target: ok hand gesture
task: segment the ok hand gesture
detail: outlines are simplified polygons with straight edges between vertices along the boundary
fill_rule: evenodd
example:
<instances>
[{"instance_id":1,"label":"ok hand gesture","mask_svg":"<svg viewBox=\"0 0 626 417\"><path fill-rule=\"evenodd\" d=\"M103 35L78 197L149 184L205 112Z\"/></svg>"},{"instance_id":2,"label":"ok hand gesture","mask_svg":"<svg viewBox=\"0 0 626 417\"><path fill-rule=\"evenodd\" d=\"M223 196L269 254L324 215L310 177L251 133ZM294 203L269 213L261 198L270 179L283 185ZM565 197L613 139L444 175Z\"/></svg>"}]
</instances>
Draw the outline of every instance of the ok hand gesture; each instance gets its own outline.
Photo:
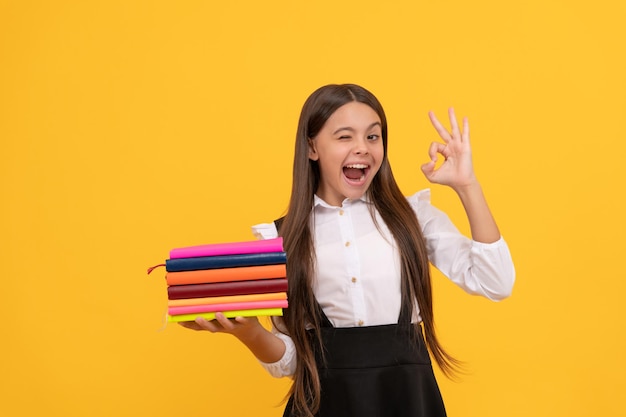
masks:
<instances>
[{"instance_id":1,"label":"ok hand gesture","mask_svg":"<svg viewBox=\"0 0 626 417\"><path fill-rule=\"evenodd\" d=\"M421 166L422 171L428 180L433 183L449 186L458 191L458 190L476 182L472 161L469 134L469 124L467 118L463 118L463 127L462 132L459 128L453 108L449 108L449 115L451 132L444 128L435 116L433 112L429 112L429 117L435 129L444 143L436 142L431 143L429 150L430 162L426 163ZM436 169L436 163L440 155L444 157L444 162Z\"/></svg>"}]
</instances>

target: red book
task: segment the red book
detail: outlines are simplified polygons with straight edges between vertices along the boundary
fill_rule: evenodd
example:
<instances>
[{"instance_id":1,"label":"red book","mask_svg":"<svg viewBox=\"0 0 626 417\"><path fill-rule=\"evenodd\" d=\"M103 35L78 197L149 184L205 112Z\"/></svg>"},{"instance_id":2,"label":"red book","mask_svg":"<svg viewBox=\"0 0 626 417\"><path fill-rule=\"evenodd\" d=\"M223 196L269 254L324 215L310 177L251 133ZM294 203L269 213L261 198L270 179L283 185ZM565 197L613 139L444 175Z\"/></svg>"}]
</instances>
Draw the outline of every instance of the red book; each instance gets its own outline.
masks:
<instances>
[{"instance_id":1,"label":"red book","mask_svg":"<svg viewBox=\"0 0 626 417\"><path fill-rule=\"evenodd\" d=\"M288 282L286 278L280 278L276 279L269 279L245 281L224 282L169 286L167 289L169 300L192 298L212 297L232 295L253 294L284 292L288 291Z\"/></svg>"}]
</instances>

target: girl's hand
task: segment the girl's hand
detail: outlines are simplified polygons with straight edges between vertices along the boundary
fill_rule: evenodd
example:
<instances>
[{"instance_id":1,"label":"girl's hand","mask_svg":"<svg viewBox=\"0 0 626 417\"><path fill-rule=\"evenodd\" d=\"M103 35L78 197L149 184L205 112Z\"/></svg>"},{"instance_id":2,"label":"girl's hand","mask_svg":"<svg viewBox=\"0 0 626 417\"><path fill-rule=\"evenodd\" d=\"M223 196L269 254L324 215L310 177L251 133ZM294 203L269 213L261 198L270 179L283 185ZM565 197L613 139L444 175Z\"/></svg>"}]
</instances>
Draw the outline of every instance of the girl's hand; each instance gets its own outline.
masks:
<instances>
[{"instance_id":1,"label":"girl's hand","mask_svg":"<svg viewBox=\"0 0 626 417\"><path fill-rule=\"evenodd\" d=\"M444 143L436 142L431 143L429 150L430 162L426 163L421 166L422 171L428 180L433 183L449 186L458 191L460 189L476 182L472 161L469 134L469 124L467 118L463 118L463 128L462 133L459 129L453 108L449 108L449 115L451 132L444 128L435 116L433 112L429 112L429 117L434 127ZM435 167L440 154L446 160L436 169Z\"/></svg>"},{"instance_id":2,"label":"girl's hand","mask_svg":"<svg viewBox=\"0 0 626 417\"><path fill-rule=\"evenodd\" d=\"M254 336L255 333L262 327L257 317L237 317L233 319L226 318L223 314L218 312L216 315L216 319L209 321L201 317L196 318L195 321L185 322L181 322L178 324L186 328L194 330L205 330L214 333L227 333L233 335L239 339L244 340Z\"/></svg>"},{"instance_id":3,"label":"girl's hand","mask_svg":"<svg viewBox=\"0 0 626 417\"><path fill-rule=\"evenodd\" d=\"M285 343L280 339L262 326L257 317L237 317L234 319L228 319L221 313L216 313L216 319L209 321L199 316L195 321L185 322L179 322L181 326L194 330L205 330L214 333L227 333L235 336L250 349L251 352L261 361L267 363L274 363L282 358L286 349Z\"/></svg>"}]
</instances>

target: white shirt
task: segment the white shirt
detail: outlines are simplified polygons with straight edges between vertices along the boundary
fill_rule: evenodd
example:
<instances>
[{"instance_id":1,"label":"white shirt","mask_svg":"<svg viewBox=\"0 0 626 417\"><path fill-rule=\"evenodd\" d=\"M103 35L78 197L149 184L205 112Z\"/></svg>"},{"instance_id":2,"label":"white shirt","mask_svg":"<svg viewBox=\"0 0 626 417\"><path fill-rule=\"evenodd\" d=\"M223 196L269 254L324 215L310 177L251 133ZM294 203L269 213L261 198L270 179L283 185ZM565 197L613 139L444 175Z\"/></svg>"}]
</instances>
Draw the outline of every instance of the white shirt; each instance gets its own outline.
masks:
<instances>
[{"instance_id":1,"label":"white shirt","mask_svg":"<svg viewBox=\"0 0 626 417\"><path fill-rule=\"evenodd\" d=\"M313 292L325 314L335 327L350 327L380 325L397 323L401 305L401 274L399 254L391 233L376 210L376 224L372 219L369 208L370 203L363 198L358 200L344 200L341 207L331 206L315 195L311 224L316 254L315 275L313 279ZM493 243L487 244L474 241L461 234L445 213L430 205L430 190L422 190L407 199L416 214L424 236L430 262L447 277L470 294L480 295L492 300L500 300L510 295L515 279L515 271L508 247L503 238ZM293 342L290 338L274 329L274 333L286 343L286 352L279 361L270 364L261 363L272 375L278 377L291 375L295 372L296 354ZM276 226L272 223L253 226L253 232L258 238L267 239L277 237ZM414 310L413 321L421 321L417 304Z\"/></svg>"}]
</instances>

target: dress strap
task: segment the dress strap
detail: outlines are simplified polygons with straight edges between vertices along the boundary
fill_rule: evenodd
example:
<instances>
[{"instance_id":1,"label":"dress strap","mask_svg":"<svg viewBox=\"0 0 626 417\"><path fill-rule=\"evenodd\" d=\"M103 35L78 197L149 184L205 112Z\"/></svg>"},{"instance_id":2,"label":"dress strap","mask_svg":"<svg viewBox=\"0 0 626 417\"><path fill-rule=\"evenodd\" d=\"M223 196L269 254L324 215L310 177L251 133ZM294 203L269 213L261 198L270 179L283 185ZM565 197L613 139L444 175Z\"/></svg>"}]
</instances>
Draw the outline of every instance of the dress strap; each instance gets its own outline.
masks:
<instances>
[{"instance_id":1,"label":"dress strap","mask_svg":"<svg viewBox=\"0 0 626 417\"><path fill-rule=\"evenodd\" d=\"M280 229L285 218L285 216L279 218L275 220L274 219L274 223L278 233L280 234Z\"/></svg>"},{"instance_id":2,"label":"dress strap","mask_svg":"<svg viewBox=\"0 0 626 417\"><path fill-rule=\"evenodd\" d=\"M403 326L409 326L411 325L412 315L412 309L410 304L404 301L404 294L403 293L401 298L403 301L401 304L401 307L398 320L398 324L402 325Z\"/></svg>"},{"instance_id":3,"label":"dress strap","mask_svg":"<svg viewBox=\"0 0 626 417\"><path fill-rule=\"evenodd\" d=\"M319 317L321 327L326 328L332 328L334 327L324 312L322 308L317 301L315 301L316 307L316 309L318 313L318 319Z\"/></svg>"}]
</instances>

